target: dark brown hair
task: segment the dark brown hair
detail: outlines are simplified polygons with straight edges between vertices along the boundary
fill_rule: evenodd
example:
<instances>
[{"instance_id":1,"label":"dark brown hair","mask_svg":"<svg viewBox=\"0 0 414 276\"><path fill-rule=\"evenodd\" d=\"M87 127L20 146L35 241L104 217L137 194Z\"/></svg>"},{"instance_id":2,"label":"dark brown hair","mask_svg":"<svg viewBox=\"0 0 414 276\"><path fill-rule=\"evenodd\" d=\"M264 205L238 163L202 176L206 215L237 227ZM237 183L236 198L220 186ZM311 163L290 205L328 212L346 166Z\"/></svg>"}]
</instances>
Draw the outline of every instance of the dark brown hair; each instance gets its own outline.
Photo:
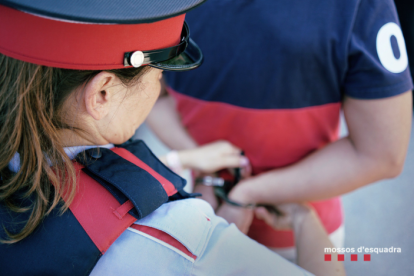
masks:
<instances>
[{"instance_id":1,"label":"dark brown hair","mask_svg":"<svg viewBox=\"0 0 414 276\"><path fill-rule=\"evenodd\" d=\"M0 200L10 211L20 213L29 212L28 219L21 230L14 232L6 231L8 239L0 241L4 243L12 243L20 241L32 233L42 220L46 216L62 202L60 198L64 197L65 201L60 209L62 213L67 210L75 195L76 187L76 172L71 161L64 151L64 146L58 136L58 130L63 129L74 128L65 123L62 117L62 107L66 98L78 88L85 84L101 71L87 70L73 70L48 67L33 64L17 60L0 54ZM129 86L148 70L148 67L108 70L119 78L125 86ZM8 164L17 152L20 156L20 169L12 174L8 169ZM30 198L30 204L24 207L21 203Z\"/></svg>"}]
</instances>

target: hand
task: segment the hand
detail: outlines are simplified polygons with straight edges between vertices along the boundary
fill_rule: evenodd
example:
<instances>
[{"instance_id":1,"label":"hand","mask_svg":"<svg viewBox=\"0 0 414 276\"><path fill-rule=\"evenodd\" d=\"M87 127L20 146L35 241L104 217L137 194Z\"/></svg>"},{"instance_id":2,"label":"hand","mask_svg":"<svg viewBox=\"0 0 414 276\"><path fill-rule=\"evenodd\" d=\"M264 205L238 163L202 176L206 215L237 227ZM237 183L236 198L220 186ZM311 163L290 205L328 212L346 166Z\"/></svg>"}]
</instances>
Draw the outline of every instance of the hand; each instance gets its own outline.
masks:
<instances>
[{"instance_id":1,"label":"hand","mask_svg":"<svg viewBox=\"0 0 414 276\"><path fill-rule=\"evenodd\" d=\"M269 225L277 230L299 229L305 217L313 212L313 210L305 205L293 203L289 203L287 204L283 204L276 206L284 215L283 216L279 216L275 214L271 213L264 207L257 207L254 211L256 217L265 221Z\"/></svg>"},{"instance_id":2,"label":"hand","mask_svg":"<svg viewBox=\"0 0 414 276\"><path fill-rule=\"evenodd\" d=\"M234 168L241 167L246 168L245 171L249 171L249 161L246 157L241 155L241 150L230 143L226 141L217 141L192 149L179 151L178 153L183 167L192 169L204 173L212 173L225 168Z\"/></svg>"},{"instance_id":3,"label":"hand","mask_svg":"<svg viewBox=\"0 0 414 276\"><path fill-rule=\"evenodd\" d=\"M228 223L234 223L239 229L239 230L245 234L247 234L253 219L254 211L253 209L238 207L231 205L227 203L223 203L219 208L216 213L217 215L222 217L228 221ZM231 200L241 203L254 203L249 201L248 194L244 193L243 189L237 189L238 185L231 190L228 196Z\"/></svg>"},{"instance_id":4,"label":"hand","mask_svg":"<svg viewBox=\"0 0 414 276\"><path fill-rule=\"evenodd\" d=\"M218 216L222 217L227 220L228 223L234 223L242 233L247 234L253 219L253 209L249 209L245 208L237 207L227 204L222 204L219 208L216 213Z\"/></svg>"},{"instance_id":5,"label":"hand","mask_svg":"<svg viewBox=\"0 0 414 276\"><path fill-rule=\"evenodd\" d=\"M200 198L206 201L211 205L214 210L216 210L219 204L218 200L214 193L214 188L211 186L207 186L200 184L196 185L195 186L193 192L196 193L201 193L202 195Z\"/></svg>"}]
</instances>

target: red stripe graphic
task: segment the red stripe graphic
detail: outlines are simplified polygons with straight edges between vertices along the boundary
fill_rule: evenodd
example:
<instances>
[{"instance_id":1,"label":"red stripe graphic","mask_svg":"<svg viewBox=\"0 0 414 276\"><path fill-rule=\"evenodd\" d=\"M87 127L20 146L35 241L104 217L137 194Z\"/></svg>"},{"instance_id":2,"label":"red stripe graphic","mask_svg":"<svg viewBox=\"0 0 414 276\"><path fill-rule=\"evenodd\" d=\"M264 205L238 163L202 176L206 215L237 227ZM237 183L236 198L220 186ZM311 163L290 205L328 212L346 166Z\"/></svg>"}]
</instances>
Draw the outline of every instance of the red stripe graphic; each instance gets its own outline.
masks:
<instances>
[{"instance_id":1,"label":"red stripe graphic","mask_svg":"<svg viewBox=\"0 0 414 276\"><path fill-rule=\"evenodd\" d=\"M227 140L244 150L252 165L254 174L289 165L298 161L315 150L320 148L333 141L337 140L339 132L339 115L341 104L337 103L296 109L285 109L265 110L246 108L235 106L225 103L204 101L175 92L170 87L169 92L175 99L184 125L194 139L200 144L204 144L222 139Z\"/></svg>"}]
</instances>

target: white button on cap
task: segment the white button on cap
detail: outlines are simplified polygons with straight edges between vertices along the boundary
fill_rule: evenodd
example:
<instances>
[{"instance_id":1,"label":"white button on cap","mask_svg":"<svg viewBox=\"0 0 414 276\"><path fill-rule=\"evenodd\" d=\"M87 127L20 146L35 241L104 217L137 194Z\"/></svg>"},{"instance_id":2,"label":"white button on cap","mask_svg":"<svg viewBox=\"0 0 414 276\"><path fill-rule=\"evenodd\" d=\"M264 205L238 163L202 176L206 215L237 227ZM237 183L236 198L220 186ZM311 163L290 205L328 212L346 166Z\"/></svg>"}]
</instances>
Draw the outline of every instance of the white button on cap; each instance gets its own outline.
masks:
<instances>
[{"instance_id":1,"label":"white button on cap","mask_svg":"<svg viewBox=\"0 0 414 276\"><path fill-rule=\"evenodd\" d=\"M130 58L130 62L133 67L139 67L143 64L144 60L144 56L143 52L139 51L135 51L131 56Z\"/></svg>"}]
</instances>

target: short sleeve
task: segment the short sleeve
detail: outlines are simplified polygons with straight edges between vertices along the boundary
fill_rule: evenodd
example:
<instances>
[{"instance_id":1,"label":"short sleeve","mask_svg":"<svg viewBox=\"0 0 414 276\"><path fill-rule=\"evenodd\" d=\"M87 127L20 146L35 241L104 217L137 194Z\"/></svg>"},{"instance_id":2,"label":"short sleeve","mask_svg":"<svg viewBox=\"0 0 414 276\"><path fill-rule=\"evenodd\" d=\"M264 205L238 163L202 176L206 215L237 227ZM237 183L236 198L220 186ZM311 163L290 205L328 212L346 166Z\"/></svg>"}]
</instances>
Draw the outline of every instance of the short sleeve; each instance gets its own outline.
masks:
<instances>
[{"instance_id":1,"label":"short sleeve","mask_svg":"<svg viewBox=\"0 0 414 276\"><path fill-rule=\"evenodd\" d=\"M372 99L383 98L397 95L412 89L412 82L409 70L407 54L405 43L399 23L398 18L394 4L392 0L361 0L355 14L353 28L349 38L348 57L348 68L344 83L344 90L345 94L351 97L363 99Z\"/></svg>"}]
</instances>

